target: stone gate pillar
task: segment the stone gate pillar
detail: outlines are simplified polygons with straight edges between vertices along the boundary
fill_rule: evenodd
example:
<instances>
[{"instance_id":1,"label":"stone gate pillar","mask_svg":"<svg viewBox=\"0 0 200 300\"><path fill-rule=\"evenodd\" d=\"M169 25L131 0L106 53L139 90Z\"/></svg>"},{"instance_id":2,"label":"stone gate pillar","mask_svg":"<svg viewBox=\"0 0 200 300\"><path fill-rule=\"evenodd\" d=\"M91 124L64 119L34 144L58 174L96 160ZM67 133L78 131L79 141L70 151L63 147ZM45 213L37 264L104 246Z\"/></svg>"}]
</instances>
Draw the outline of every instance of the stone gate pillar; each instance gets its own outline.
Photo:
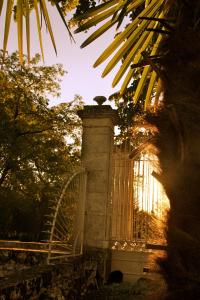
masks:
<instances>
[{"instance_id":1,"label":"stone gate pillar","mask_svg":"<svg viewBox=\"0 0 200 300\"><path fill-rule=\"evenodd\" d=\"M83 110L78 113L81 118L83 123L82 150L82 161L88 173L87 182L85 213L84 238L84 252L96 261L98 260L97 264L101 266L101 273L105 279L107 261L108 261L110 230L110 216L111 200L110 196L111 190L111 156L113 148L114 132L114 125L116 124L117 114L109 105L86 105Z\"/></svg>"},{"instance_id":2,"label":"stone gate pillar","mask_svg":"<svg viewBox=\"0 0 200 300\"><path fill-rule=\"evenodd\" d=\"M113 147L114 133L114 126L116 122L116 111L112 109L110 105L87 105L79 114L83 122L82 151L82 161L88 173L86 198L85 215L84 246L89 247L104 248L108 248L108 246L110 235L110 204L111 178L111 155Z\"/></svg>"}]
</instances>

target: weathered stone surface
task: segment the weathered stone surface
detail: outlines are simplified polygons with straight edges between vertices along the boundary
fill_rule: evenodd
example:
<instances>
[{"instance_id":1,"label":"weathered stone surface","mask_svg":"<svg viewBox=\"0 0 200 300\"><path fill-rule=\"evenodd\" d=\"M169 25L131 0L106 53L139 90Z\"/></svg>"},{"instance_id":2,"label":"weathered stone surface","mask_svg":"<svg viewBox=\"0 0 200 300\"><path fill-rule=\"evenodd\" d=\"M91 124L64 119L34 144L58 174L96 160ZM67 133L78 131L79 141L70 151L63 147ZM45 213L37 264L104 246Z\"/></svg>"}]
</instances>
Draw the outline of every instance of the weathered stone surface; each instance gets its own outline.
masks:
<instances>
[{"instance_id":1,"label":"weathered stone surface","mask_svg":"<svg viewBox=\"0 0 200 300\"><path fill-rule=\"evenodd\" d=\"M110 163L110 155L107 154L109 153L103 153L105 152L100 153L96 152L92 152L91 154L86 157L85 157L84 161L87 166L87 170L88 172L92 172L93 170L100 171L104 171L108 170ZM105 163L103 164L102 165L102 160Z\"/></svg>"},{"instance_id":2,"label":"weathered stone surface","mask_svg":"<svg viewBox=\"0 0 200 300\"><path fill-rule=\"evenodd\" d=\"M95 193L93 192L100 193L107 193L108 189L107 183L108 185L109 176L108 172L104 171L99 171L93 170L95 171L89 171L88 173L88 177L87 192L90 193ZM106 197L105 201L106 203L107 201L107 197ZM104 202L103 200L102 203Z\"/></svg>"},{"instance_id":3,"label":"weathered stone surface","mask_svg":"<svg viewBox=\"0 0 200 300\"><path fill-rule=\"evenodd\" d=\"M110 197L111 159L111 155L113 147L114 133L114 126L116 123L117 113L109 106L85 106L83 111L79 114L83 122L83 134L82 155L82 159L88 173L86 200L86 212L84 234L84 243L85 247L93 247L106 248L110 246L108 244L110 228L110 219L109 217L110 213L109 208Z\"/></svg>"},{"instance_id":4,"label":"weathered stone surface","mask_svg":"<svg viewBox=\"0 0 200 300\"><path fill-rule=\"evenodd\" d=\"M91 124L89 120L92 119L92 124L94 124L94 120L95 120L97 125L98 125L98 120L100 119L104 119L106 120L106 124L109 122L115 125L119 124L118 123L118 116L116 111L112 109L110 105L96 106L98 105L86 105L85 107L84 105L84 110L79 111L78 113L81 118L87 120L88 124L87 122L87 125ZM102 122L103 124L105 123L103 122Z\"/></svg>"},{"instance_id":5,"label":"weathered stone surface","mask_svg":"<svg viewBox=\"0 0 200 300\"><path fill-rule=\"evenodd\" d=\"M105 208L102 204L103 199L106 199L106 193L104 192L90 192L88 196L87 196L88 198L87 209L91 212L95 214L105 214Z\"/></svg>"},{"instance_id":6,"label":"weathered stone surface","mask_svg":"<svg viewBox=\"0 0 200 300\"><path fill-rule=\"evenodd\" d=\"M61 264L51 265L39 265L22 270L18 271L14 268L12 274L5 278L0 280L0 299L7 299L11 300L24 299L55 299L59 300L70 299L68 300L75 299L83 294L84 284L85 283L87 287L87 281L88 279L85 275L85 266L86 264L82 257L77 258L70 258L66 261ZM87 271L94 267L87 265ZM96 273L92 276L95 277Z\"/></svg>"}]
</instances>

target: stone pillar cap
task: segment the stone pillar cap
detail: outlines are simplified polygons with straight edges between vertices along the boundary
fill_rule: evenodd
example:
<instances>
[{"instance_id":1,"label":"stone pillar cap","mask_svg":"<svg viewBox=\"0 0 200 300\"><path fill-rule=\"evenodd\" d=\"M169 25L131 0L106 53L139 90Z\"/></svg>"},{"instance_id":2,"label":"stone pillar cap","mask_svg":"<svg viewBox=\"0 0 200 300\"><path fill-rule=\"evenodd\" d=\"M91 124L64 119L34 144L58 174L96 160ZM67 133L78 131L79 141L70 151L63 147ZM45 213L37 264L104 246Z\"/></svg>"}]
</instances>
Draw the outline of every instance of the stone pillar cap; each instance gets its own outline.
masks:
<instances>
[{"instance_id":1,"label":"stone pillar cap","mask_svg":"<svg viewBox=\"0 0 200 300\"><path fill-rule=\"evenodd\" d=\"M112 108L110 105L85 105L83 110L79 110L78 112L78 116L83 120L84 119L95 119L110 118L113 122L114 125L118 125L119 121L118 123L119 118L118 115L117 110L113 109Z\"/></svg>"}]
</instances>

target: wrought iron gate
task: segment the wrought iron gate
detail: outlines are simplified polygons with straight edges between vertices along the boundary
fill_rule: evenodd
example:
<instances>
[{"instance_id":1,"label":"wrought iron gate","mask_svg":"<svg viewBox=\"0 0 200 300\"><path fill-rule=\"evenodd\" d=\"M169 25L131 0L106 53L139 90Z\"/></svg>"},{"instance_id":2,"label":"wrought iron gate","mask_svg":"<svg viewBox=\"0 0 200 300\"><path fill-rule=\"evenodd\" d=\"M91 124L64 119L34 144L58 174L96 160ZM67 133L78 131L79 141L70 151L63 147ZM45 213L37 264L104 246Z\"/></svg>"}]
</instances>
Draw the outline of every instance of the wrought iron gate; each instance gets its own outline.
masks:
<instances>
[{"instance_id":1,"label":"wrought iron gate","mask_svg":"<svg viewBox=\"0 0 200 300\"><path fill-rule=\"evenodd\" d=\"M129 157L131 150L130 143L123 143L125 144L115 146L113 155L112 194L111 198L112 210L112 228L111 232L113 249L130 249L142 244L149 242L159 243L164 241L164 221L169 205L168 200L161 185L151 174L158 168L157 158L147 153L141 153L137 159L130 159Z\"/></svg>"},{"instance_id":2,"label":"wrought iron gate","mask_svg":"<svg viewBox=\"0 0 200 300\"><path fill-rule=\"evenodd\" d=\"M49 227L48 236L49 236L47 241L49 246L48 252L47 263L49 263L53 260L58 259L65 257L73 256L82 254L84 224L85 206L86 186L87 174L84 169L81 169L76 172L68 179L64 185L61 193L59 199L55 199L55 201L52 206L52 213L49 217L48 225Z\"/></svg>"}]
</instances>

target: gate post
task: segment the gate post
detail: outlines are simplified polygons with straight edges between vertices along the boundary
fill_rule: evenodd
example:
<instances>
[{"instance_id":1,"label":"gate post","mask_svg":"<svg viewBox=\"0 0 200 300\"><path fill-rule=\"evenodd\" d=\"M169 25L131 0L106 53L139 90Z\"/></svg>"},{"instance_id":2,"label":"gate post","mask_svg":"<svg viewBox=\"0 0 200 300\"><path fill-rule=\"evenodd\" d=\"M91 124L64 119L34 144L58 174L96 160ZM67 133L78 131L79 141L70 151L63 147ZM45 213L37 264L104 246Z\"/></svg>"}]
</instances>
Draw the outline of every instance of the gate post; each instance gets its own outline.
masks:
<instances>
[{"instance_id":1,"label":"gate post","mask_svg":"<svg viewBox=\"0 0 200 300\"><path fill-rule=\"evenodd\" d=\"M96 256L104 257L104 276L105 274L105 255L107 256L109 250L110 228L110 220L111 214L110 210L111 206L111 157L113 148L114 134L114 125L116 124L117 114L109 105L86 105L82 111L79 111L79 115L83 123L82 146L82 161L88 173L87 178L86 200L85 207L84 243L83 241L85 253L94 256L96 251Z\"/></svg>"}]
</instances>

